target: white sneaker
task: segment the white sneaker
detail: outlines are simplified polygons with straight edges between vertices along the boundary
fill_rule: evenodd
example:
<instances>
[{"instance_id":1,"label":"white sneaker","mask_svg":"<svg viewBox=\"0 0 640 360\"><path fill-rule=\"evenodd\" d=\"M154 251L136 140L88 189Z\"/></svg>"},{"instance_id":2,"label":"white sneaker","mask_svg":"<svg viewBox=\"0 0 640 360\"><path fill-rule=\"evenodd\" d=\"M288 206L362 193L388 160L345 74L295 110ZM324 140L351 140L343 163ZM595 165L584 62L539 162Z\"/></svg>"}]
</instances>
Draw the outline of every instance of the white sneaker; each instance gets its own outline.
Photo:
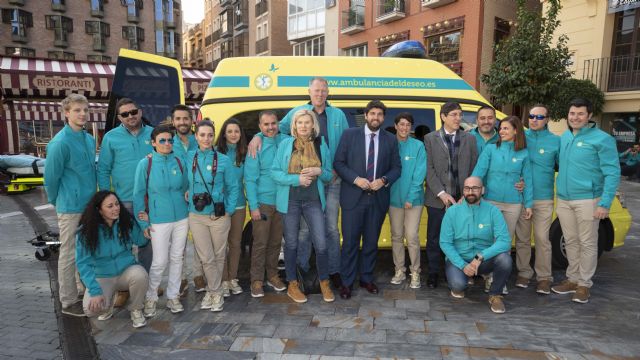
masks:
<instances>
[{"instance_id":1,"label":"white sneaker","mask_svg":"<svg viewBox=\"0 0 640 360\"><path fill-rule=\"evenodd\" d=\"M402 282L406 280L406 276L405 271L401 269L397 269L395 272L395 274L392 278L390 282L391 284L398 285L402 283Z\"/></svg>"},{"instance_id":2,"label":"white sneaker","mask_svg":"<svg viewBox=\"0 0 640 360\"><path fill-rule=\"evenodd\" d=\"M508 285L504 285L502 292L503 295L508 295L509 293L507 286Z\"/></svg>"},{"instance_id":3,"label":"white sneaker","mask_svg":"<svg viewBox=\"0 0 640 360\"><path fill-rule=\"evenodd\" d=\"M113 316L114 312L114 308L115 302L117 296L117 292L115 292L115 293L110 304L110 307L104 312L100 315L98 316L98 320L101 321L105 321L109 319Z\"/></svg>"},{"instance_id":4,"label":"white sneaker","mask_svg":"<svg viewBox=\"0 0 640 360\"><path fill-rule=\"evenodd\" d=\"M213 294L207 291L201 303L200 309L203 310L207 309L211 309L212 305L213 298Z\"/></svg>"},{"instance_id":5,"label":"white sneaker","mask_svg":"<svg viewBox=\"0 0 640 360\"><path fill-rule=\"evenodd\" d=\"M228 281L222 281L221 287L222 289L222 293L224 297L228 297L231 295L230 290L230 285Z\"/></svg>"},{"instance_id":6,"label":"white sneaker","mask_svg":"<svg viewBox=\"0 0 640 360\"><path fill-rule=\"evenodd\" d=\"M132 322L132 326L135 328L139 328L145 326L147 323L142 311L143 310L132 310L130 314L130 315Z\"/></svg>"},{"instance_id":7,"label":"white sneaker","mask_svg":"<svg viewBox=\"0 0 640 360\"><path fill-rule=\"evenodd\" d=\"M180 302L178 298L174 298L176 299L168 299L166 305L169 310L173 313L179 313L185 310L183 306Z\"/></svg>"},{"instance_id":8,"label":"white sneaker","mask_svg":"<svg viewBox=\"0 0 640 360\"><path fill-rule=\"evenodd\" d=\"M144 308L143 312L144 316L148 318L156 315L156 312L157 300L146 299L144 303Z\"/></svg>"},{"instance_id":9,"label":"white sneaker","mask_svg":"<svg viewBox=\"0 0 640 360\"><path fill-rule=\"evenodd\" d=\"M212 303L211 308L210 308L212 312L219 312L223 310L224 298L221 294L214 294L212 297Z\"/></svg>"},{"instance_id":10,"label":"white sneaker","mask_svg":"<svg viewBox=\"0 0 640 360\"><path fill-rule=\"evenodd\" d=\"M231 293L235 295L241 294L243 291L242 287L239 284L239 283L238 279L233 279L229 281L229 285Z\"/></svg>"},{"instance_id":11,"label":"white sneaker","mask_svg":"<svg viewBox=\"0 0 640 360\"><path fill-rule=\"evenodd\" d=\"M418 289L421 287L420 274L419 272L412 272L411 275L410 288L414 289Z\"/></svg>"}]
</instances>

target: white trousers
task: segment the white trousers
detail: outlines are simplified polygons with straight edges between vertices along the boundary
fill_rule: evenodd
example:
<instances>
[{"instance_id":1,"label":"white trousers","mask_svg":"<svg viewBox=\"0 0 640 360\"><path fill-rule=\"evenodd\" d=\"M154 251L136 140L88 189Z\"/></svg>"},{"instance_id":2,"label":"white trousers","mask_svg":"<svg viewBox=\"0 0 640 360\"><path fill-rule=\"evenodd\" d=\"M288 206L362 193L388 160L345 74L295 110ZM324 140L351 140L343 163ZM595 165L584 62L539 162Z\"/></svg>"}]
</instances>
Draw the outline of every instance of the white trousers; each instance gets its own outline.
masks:
<instances>
[{"instance_id":1,"label":"white trousers","mask_svg":"<svg viewBox=\"0 0 640 360\"><path fill-rule=\"evenodd\" d=\"M158 300L157 290L161 282L163 273L169 263L169 273L167 291L167 299L173 299L178 298L183 264L183 258L187 233L189 228L188 223L188 217L177 222L157 224L152 224L151 238L153 249L153 258L149 275L149 284L146 295L147 299Z\"/></svg>"}]
</instances>

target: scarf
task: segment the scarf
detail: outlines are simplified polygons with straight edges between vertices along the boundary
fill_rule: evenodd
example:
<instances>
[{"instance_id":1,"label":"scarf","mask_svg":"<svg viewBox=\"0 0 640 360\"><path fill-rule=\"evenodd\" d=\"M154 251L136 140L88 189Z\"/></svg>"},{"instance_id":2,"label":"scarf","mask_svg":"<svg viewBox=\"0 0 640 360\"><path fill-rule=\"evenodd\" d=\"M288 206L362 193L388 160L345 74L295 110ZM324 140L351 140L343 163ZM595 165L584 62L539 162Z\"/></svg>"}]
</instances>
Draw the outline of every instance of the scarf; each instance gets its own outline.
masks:
<instances>
[{"instance_id":1,"label":"scarf","mask_svg":"<svg viewBox=\"0 0 640 360\"><path fill-rule=\"evenodd\" d=\"M293 174L301 174L302 169L310 167L321 167L321 162L315 149L314 143L312 139L308 139L296 138L294 141L292 154L288 169L288 173Z\"/></svg>"}]
</instances>

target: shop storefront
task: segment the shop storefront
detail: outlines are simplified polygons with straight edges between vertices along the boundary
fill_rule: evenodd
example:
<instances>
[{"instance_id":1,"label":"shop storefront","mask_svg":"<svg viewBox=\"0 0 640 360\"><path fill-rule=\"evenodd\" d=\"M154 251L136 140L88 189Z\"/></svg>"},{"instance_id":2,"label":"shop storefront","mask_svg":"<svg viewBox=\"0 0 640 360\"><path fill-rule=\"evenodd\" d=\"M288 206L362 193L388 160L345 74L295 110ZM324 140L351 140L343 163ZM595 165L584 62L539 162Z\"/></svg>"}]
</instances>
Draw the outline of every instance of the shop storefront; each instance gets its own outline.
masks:
<instances>
[{"instance_id":1,"label":"shop storefront","mask_svg":"<svg viewBox=\"0 0 640 360\"><path fill-rule=\"evenodd\" d=\"M86 129L99 139L103 134L111 85L116 65L73 61L62 61L42 59L34 59L0 56L0 154L11 153L28 153L41 156L47 143L64 125L64 116L58 102L71 93L81 93L89 99L90 118ZM183 69L183 79L187 104L197 108L206 90L213 73L208 70Z\"/></svg>"}]
</instances>

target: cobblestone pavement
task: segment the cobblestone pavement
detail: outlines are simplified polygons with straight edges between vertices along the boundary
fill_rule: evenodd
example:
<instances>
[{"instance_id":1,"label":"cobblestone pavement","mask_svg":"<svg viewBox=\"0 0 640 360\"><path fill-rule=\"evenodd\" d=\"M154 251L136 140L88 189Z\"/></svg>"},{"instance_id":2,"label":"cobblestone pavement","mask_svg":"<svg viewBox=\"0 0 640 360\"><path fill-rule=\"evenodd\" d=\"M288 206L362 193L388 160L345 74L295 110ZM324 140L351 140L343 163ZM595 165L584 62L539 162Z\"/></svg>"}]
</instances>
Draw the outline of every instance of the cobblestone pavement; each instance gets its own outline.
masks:
<instances>
[{"instance_id":1,"label":"cobblestone pavement","mask_svg":"<svg viewBox=\"0 0 640 360\"><path fill-rule=\"evenodd\" d=\"M0 359L18 358L23 359L62 359L58 328L52 295L49 273L45 262L38 261L34 256L34 248L25 241L35 237L33 227L22 214L17 204L11 197L0 196L0 302Z\"/></svg>"},{"instance_id":2,"label":"cobblestone pavement","mask_svg":"<svg viewBox=\"0 0 640 360\"><path fill-rule=\"evenodd\" d=\"M410 290L407 285L389 285L392 274L390 251L382 251L378 260L377 280L382 292L376 296L356 289L353 299L347 301L337 298L334 303L324 303L319 295L311 295L308 303L302 305L291 302L284 293L280 294L267 290L265 298L255 299L249 295L246 269L240 275L244 293L225 299L224 311L217 313L198 310L203 294L191 291L183 301L186 311L175 315L164 309L165 298L160 300L157 314L145 328L132 329L127 310L119 310L112 320L104 321L92 320L93 332L102 359L200 359L392 359L640 359L640 353L640 291L637 285L638 259L640 255L640 184L624 182L621 187L627 195L627 204L635 220L624 247L605 254L600 260L590 303L582 305L571 302L569 296L554 295L544 296L537 295L533 286L526 289L511 288L505 299L508 313L501 315L491 314L480 282L473 286L465 299L453 300L443 284L437 289ZM556 279L563 279L563 272L554 272ZM242 261L241 268L249 265Z\"/></svg>"}]
</instances>

